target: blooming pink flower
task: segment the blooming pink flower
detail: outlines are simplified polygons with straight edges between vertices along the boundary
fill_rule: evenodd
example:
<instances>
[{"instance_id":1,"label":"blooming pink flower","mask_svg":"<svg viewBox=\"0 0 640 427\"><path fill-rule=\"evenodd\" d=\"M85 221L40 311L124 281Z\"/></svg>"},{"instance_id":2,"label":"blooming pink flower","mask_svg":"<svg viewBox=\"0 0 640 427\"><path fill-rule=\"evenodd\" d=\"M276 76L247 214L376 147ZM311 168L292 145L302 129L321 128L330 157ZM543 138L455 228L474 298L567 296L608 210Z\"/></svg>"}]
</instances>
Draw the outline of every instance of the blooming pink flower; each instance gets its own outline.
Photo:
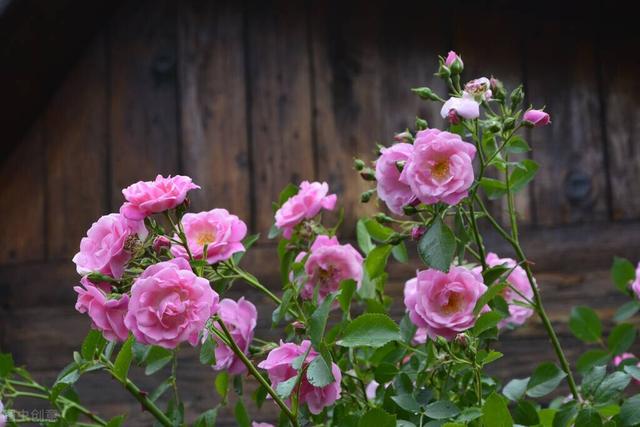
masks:
<instances>
[{"instance_id":1,"label":"blooming pink flower","mask_svg":"<svg viewBox=\"0 0 640 427\"><path fill-rule=\"evenodd\" d=\"M640 299L640 261L637 266L635 271L636 275L634 280L631 285L631 290L635 293L636 297Z\"/></svg>"},{"instance_id":2,"label":"blooming pink flower","mask_svg":"<svg viewBox=\"0 0 640 427\"><path fill-rule=\"evenodd\" d=\"M300 184L298 193L287 200L278 210L275 215L275 226L282 230L283 236L289 240L293 232L293 228L305 219L309 219L315 217L322 209L331 210L335 208L337 198L335 194L328 195L329 190L327 182L312 182L304 181Z\"/></svg>"},{"instance_id":3,"label":"blooming pink flower","mask_svg":"<svg viewBox=\"0 0 640 427\"><path fill-rule=\"evenodd\" d=\"M410 186L400 180L400 171L397 166L397 162L405 162L413 155L413 145L406 143L399 143L387 148L382 148L380 157L376 160L376 168L375 175L377 182L377 192L380 199L384 201L392 212L402 216L403 213L403 207L412 202L415 198Z\"/></svg>"},{"instance_id":4,"label":"blooming pink flower","mask_svg":"<svg viewBox=\"0 0 640 427\"><path fill-rule=\"evenodd\" d=\"M521 326L533 313L533 309L516 304L516 302L525 302L521 296L508 286L503 291L502 295L509 306L509 316L498 323L498 327L502 328L508 325L512 325ZM521 266L516 266L507 278L507 282L516 289L529 300L533 300L533 291L528 280L526 273ZM489 267L504 265L510 269L517 265L516 261L510 258L500 258L494 253L489 253L486 257L486 262ZM477 266L474 271L481 275L482 268Z\"/></svg>"},{"instance_id":5,"label":"blooming pink flower","mask_svg":"<svg viewBox=\"0 0 640 427\"><path fill-rule=\"evenodd\" d=\"M85 275L95 271L115 278L121 278L126 265L131 257L131 250L130 246L137 239L145 239L147 231L142 221L129 220L120 214L110 214L102 217L91 226L86 237L82 238L80 245L80 250L73 258L78 274Z\"/></svg>"},{"instance_id":6,"label":"blooming pink flower","mask_svg":"<svg viewBox=\"0 0 640 427\"><path fill-rule=\"evenodd\" d=\"M152 214L162 212L176 207L183 203L186 198L188 191L201 188L193 183L190 177L178 175L165 177L158 175L154 181L139 181L122 190L122 192L127 202L121 207L120 212L128 218L138 220L142 219Z\"/></svg>"},{"instance_id":7,"label":"blooming pink flower","mask_svg":"<svg viewBox=\"0 0 640 427\"><path fill-rule=\"evenodd\" d=\"M454 51L449 51L447 56L445 60L445 64L447 67L451 67L451 66L457 58L459 60L462 65L463 63L461 57Z\"/></svg>"},{"instance_id":8,"label":"blooming pink flower","mask_svg":"<svg viewBox=\"0 0 640 427\"><path fill-rule=\"evenodd\" d=\"M270 351L266 359L257 366L267 371L270 380L274 389L280 383L289 379L297 375L297 370L292 366L295 359L305 354L311 345L310 341L304 340L301 344L287 343L281 342L279 347ZM326 407L332 405L339 397L341 390L341 372L338 366L333 362L331 368L335 382L323 387L317 387L312 385L303 374L299 388L299 402L306 403L311 413L318 414ZM306 364L310 363L319 354L312 349L309 353L304 362Z\"/></svg>"},{"instance_id":9,"label":"blooming pink flower","mask_svg":"<svg viewBox=\"0 0 640 427\"><path fill-rule=\"evenodd\" d=\"M318 235L310 249L310 254L305 264L305 271L307 275L307 280L301 291L301 298L312 299L317 285L318 287L318 297L321 302L329 293L337 291L342 281L352 279L356 281L359 287L363 276L363 258L357 250L350 244L341 245L336 237L331 237L324 235ZM302 252L297 256L296 261L302 261L307 254Z\"/></svg>"},{"instance_id":10,"label":"blooming pink flower","mask_svg":"<svg viewBox=\"0 0 640 427\"><path fill-rule=\"evenodd\" d=\"M470 119L478 118L480 114L479 104L473 97L473 96L465 92L462 97L450 97L443 105L440 112L442 118L448 118L451 122L455 124L459 118Z\"/></svg>"},{"instance_id":11,"label":"blooming pink flower","mask_svg":"<svg viewBox=\"0 0 640 427\"><path fill-rule=\"evenodd\" d=\"M241 297L237 302L231 299L224 299L220 301L218 312L220 317L226 325L239 348L246 354L248 353L250 344L253 339L257 318L257 311L255 306L250 302ZM245 372L246 368L240 359L234 354L232 350L216 338L218 344L215 350L216 363L214 367L215 370L227 370L231 374L239 374Z\"/></svg>"},{"instance_id":12,"label":"blooming pink flower","mask_svg":"<svg viewBox=\"0 0 640 427\"><path fill-rule=\"evenodd\" d=\"M415 295L417 287L417 278L412 278L405 283L404 292L404 300L406 301L409 299L415 299ZM422 327L418 327L415 333L413 338L413 342L417 344L424 344L427 339L427 332L426 328Z\"/></svg>"},{"instance_id":13,"label":"blooming pink flower","mask_svg":"<svg viewBox=\"0 0 640 427\"><path fill-rule=\"evenodd\" d=\"M551 123L549 114L541 110L530 109L524 113L523 119L525 123L529 124L529 126L536 127L541 127Z\"/></svg>"},{"instance_id":14,"label":"blooming pink flower","mask_svg":"<svg viewBox=\"0 0 640 427\"><path fill-rule=\"evenodd\" d=\"M108 299L104 291L89 281L86 276L81 279L82 286L77 286L73 288L78 294L77 301L75 307L77 311L84 314L87 313L92 320L92 327L102 332L105 338L111 341L125 341L128 337L128 330L124 323L124 318L127 312L129 300L129 296L125 294L118 299Z\"/></svg>"},{"instance_id":15,"label":"blooming pink flower","mask_svg":"<svg viewBox=\"0 0 640 427\"><path fill-rule=\"evenodd\" d=\"M487 289L479 275L463 267L453 266L447 274L434 269L430 269L418 272L415 285L415 292L405 292L404 302L411 319L418 328L425 328L427 337L433 338L440 336L448 340L453 339L457 334L470 328L475 324L476 318L473 312L474 307L479 298Z\"/></svg>"},{"instance_id":16,"label":"blooming pink flower","mask_svg":"<svg viewBox=\"0 0 640 427\"><path fill-rule=\"evenodd\" d=\"M206 258L210 264L229 259L235 253L245 250L242 240L247 234L247 225L235 215L231 215L226 209L214 209L210 211L201 212L196 214L190 213L184 215L181 222L183 226L189 248L194 258L199 259ZM171 248L172 255L188 259L188 255L183 245L173 244ZM203 254L205 244L207 247L207 255Z\"/></svg>"},{"instance_id":17,"label":"blooming pink flower","mask_svg":"<svg viewBox=\"0 0 640 427\"><path fill-rule=\"evenodd\" d=\"M462 140L459 135L436 129L429 129L418 132L416 139L413 155L405 165L401 174L400 180L409 184L413 192L422 203L431 204L442 202L453 206L468 195L468 190L473 182L474 174L472 162L476 152L475 146Z\"/></svg>"},{"instance_id":18,"label":"blooming pink flower","mask_svg":"<svg viewBox=\"0 0 640 427\"><path fill-rule=\"evenodd\" d=\"M187 261L181 257L149 266L136 280L132 286L128 312L125 318L125 324L133 333L139 343L156 345L170 349L177 347L182 342L187 341L193 346L197 345L199 335L208 320L218 309L219 295L210 288L208 280L195 275Z\"/></svg>"},{"instance_id":19,"label":"blooming pink flower","mask_svg":"<svg viewBox=\"0 0 640 427\"><path fill-rule=\"evenodd\" d=\"M480 77L480 78L472 80L466 83L464 93L468 94L478 101L482 101L483 99L487 101L491 99L492 95L491 85L491 81L485 77Z\"/></svg>"},{"instance_id":20,"label":"blooming pink flower","mask_svg":"<svg viewBox=\"0 0 640 427\"><path fill-rule=\"evenodd\" d=\"M4 406L1 400L0 403L0 427L5 427L7 422L7 417L4 412Z\"/></svg>"}]
</instances>

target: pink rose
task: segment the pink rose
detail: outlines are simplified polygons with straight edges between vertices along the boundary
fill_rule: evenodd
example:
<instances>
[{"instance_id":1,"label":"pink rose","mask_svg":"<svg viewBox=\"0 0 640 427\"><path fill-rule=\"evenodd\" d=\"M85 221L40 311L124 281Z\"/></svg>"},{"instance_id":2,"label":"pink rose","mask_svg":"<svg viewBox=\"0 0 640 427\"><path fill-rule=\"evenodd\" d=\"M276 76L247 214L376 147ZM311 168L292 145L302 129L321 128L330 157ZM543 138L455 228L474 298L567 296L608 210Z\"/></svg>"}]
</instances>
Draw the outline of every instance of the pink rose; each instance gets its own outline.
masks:
<instances>
[{"instance_id":1,"label":"pink rose","mask_svg":"<svg viewBox=\"0 0 640 427\"><path fill-rule=\"evenodd\" d=\"M128 312L125 318L125 324L133 333L139 343L156 345L170 349L177 347L182 342L187 341L193 346L197 345L199 335L208 320L218 309L219 295L210 288L208 280L195 275L187 261L181 257L149 266L135 281L131 289L131 295Z\"/></svg>"},{"instance_id":2,"label":"pink rose","mask_svg":"<svg viewBox=\"0 0 640 427\"><path fill-rule=\"evenodd\" d=\"M257 311L255 306L250 302L242 297L236 302L231 299L224 299L220 301L218 312L220 317L226 325L239 348L246 354L248 353L250 344L253 339L257 318ZM215 350L216 363L214 370L227 370L231 374L239 374L246 371L246 367L238 357L234 354L232 350L217 339L218 344Z\"/></svg>"},{"instance_id":3,"label":"pink rose","mask_svg":"<svg viewBox=\"0 0 640 427\"><path fill-rule=\"evenodd\" d=\"M508 286L503 291L502 295L509 306L509 316L501 321L498 325L501 328L510 325L521 326L533 313L533 309L516 304L516 302L525 302L521 296ZM516 266L507 278L508 283L531 301L533 298L533 291L528 280L526 273L521 266ZM489 253L486 257L486 262L489 267L504 265L510 269L517 265L516 261L510 258L500 258L494 253ZM477 266L474 271L481 275L482 268Z\"/></svg>"},{"instance_id":4,"label":"pink rose","mask_svg":"<svg viewBox=\"0 0 640 427\"><path fill-rule=\"evenodd\" d=\"M298 193L287 200L278 210L275 215L275 226L282 230L283 236L288 239L292 237L293 228L305 219L310 219L316 216L322 209L331 210L335 208L337 198L335 194L328 195L329 189L327 183L313 182L303 181L300 185Z\"/></svg>"},{"instance_id":5,"label":"pink rose","mask_svg":"<svg viewBox=\"0 0 640 427\"><path fill-rule=\"evenodd\" d=\"M477 79L472 80L466 83L464 93L465 93L473 97L476 101L480 101L484 100L488 101L492 98L491 82L487 77L482 77Z\"/></svg>"},{"instance_id":6,"label":"pink rose","mask_svg":"<svg viewBox=\"0 0 640 427\"><path fill-rule=\"evenodd\" d=\"M5 427L7 422L7 417L4 412L4 406L1 400L0 403L0 427Z\"/></svg>"},{"instance_id":7,"label":"pink rose","mask_svg":"<svg viewBox=\"0 0 640 427\"><path fill-rule=\"evenodd\" d=\"M636 297L640 299L640 261L637 266L635 271L636 275L634 280L631 285L631 290L635 293Z\"/></svg>"},{"instance_id":8,"label":"pink rose","mask_svg":"<svg viewBox=\"0 0 640 427\"><path fill-rule=\"evenodd\" d=\"M121 207L120 212L128 218L138 220L142 219L152 214L162 212L177 207L185 201L188 191L201 188L193 183L190 177L178 175L165 178L159 174L154 181L139 181L122 190L122 192L127 202Z\"/></svg>"},{"instance_id":9,"label":"pink rose","mask_svg":"<svg viewBox=\"0 0 640 427\"><path fill-rule=\"evenodd\" d=\"M541 127L547 125L551 122L549 114L541 110L530 109L524 113L523 119L525 123L532 127Z\"/></svg>"},{"instance_id":10,"label":"pink rose","mask_svg":"<svg viewBox=\"0 0 640 427\"><path fill-rule=\"evenodd\" d=\"M412 202L415 198L410 186L400 180L400 171L397 166L397 162L405 162L413 155L413 145L406 143L399 143L387 148L382 148L380 157L376 160L376 168L375 175L377 182L377 192L380 199L384 201L392 212L399 215L403 215L403 207Z\"/></svg>"},{"instance_id":11,"label":"pink rose","mask_svg":"<svg viewBox=\"0 0 640 427\"><path fill-rule=\"evenodd\" d=\"M480 113L479 104L473 97L473 96L465 92L462 97L450 97L443 105L441 109L441 118L448 118L449 121L454 124L458 123L460 118L469 119L474 119L479 117Z\"/></svg>"},{"instance_id":12,"label":"pink rose","mask_svg":"<svg viewBox=\"0 0 640 427\"><path fill-rule=\"evenodd\" d=\"M453 266L447 274L434 269L430 269L418 272L416 277L415 292L406 292L404 302L411 319L418 328L425 328L427 336L433 339L438 336L451 340L459 333L471 328L475 324L476 318L473 312L474 307L479 298L486 292L487 288L482 281L482 277L470 270L463 267Z\"/></svg>"},{"instance_id":13,"label":"pink rose","mask_svg":"<svg viewBox=\"0 0 640 427\"><path fill-rule=\"evenodd\" d=\"M118 279L122 277L126 265L131 257L131 247L137 239L145 239L147 231L142 221L129 220L120 214L109 214L100 218L97 222L93 223L86 236L81 240L80 250L73 258L78 274L85 275L95 271Z\"/></svg>"},{"instance_id":14,"label":"pink rose","mask_svg":"<svg viewBox=\"0 0 640 427\"><path fill-rule=\"evenodd\" d=\"M257 366L266 370L273 387L276 388L278 384L291 378L297 375L297 371L292 365L295 359L305 354L311 345L310 341L305 340L299 345L292 343L285 343L281 342L279 347L270 351L266 359ZM331 368L335 382L323 387L318 387L311 385L305 375L302 375L301 382L298 389L300 403L306 403L311 413L318 414L326 407L331 405L340 397L341 388L340 384L341 380L341 372L338 366L333 362ZM319 355L312 348L303 364L311 363Z\"/></svg>"},{"instance_id":15,"label":"pink rose","mask_svg":"<svg viewBox=\"0 0 640 427\"><path fill-rule=\"evenodd\" d=\"M235 215L231 215L226 209L214 209L210 211L201 212L196 214L190 213L184 215L181 222L183 226L189 248L194 258L201 259L205 257L210 264L229 259L235 252L241 252L245 250L242 241L247 232L247 225ZM174 256L188 259L188 255L184 247L178 244L172 244L171 251ZM205 244L208 247L206 256L203 253Z\"/></svg>"},{"instance_id":16,"label":"pink rose","mask_svg":"<svg viewBox=\"0 0 640 427\"><path fill-rule=\"evenodd\" d=\"M127 312L129 300L129 296L125 294L118 299L108 299L106 292L89 281L87 277L82 277L81 282L82 286L77 286L73 288L78 294L77 301L75 307L77 311L84 314L87 313L92 321L92 327L102 332L105 338L111 341L125 341L128 337L128 330L124 323L124 319Z\"/></svg>"},{"instance_id":17,"label":"pink rose","mask_svg":"<svg viewBox=\"0 0 640 427\"><path fill-rule=\"evenodd\" d=\"M436 129L429 129L418 132L416 139L413 155L405 165L400 177L401 181L408 183L414 193L423 203L430 204L441 202L454 205L468 195L468 190L474 179L474 174L472 162L476 152L475 146L462 140L459 135Z\"/></svg>"},{"instance_id":18,"label":"pink rose","mask_svg":"<svg viewBox=\"0 0 640 427\"><path fill-rule=\"evenodd\" d=\"M411 299L415 299L415 295L417 287L417 278L412 278L405 283L404 292L404 300L406 301ZM426 328L422 327L418 327L412 340L414 344L422 344L426 343L427 337L427 332Z\"/></svg>"},{"instance_id":19,"label":"pink rose","mask_svg":"<svg viewBox=\"0 0 640 427\"><path fill-rule=\"evenodd\" d=\"M310 254L305 263L306 281L301 291L301 298L312 300L316 286L318 286L318 297L321 302L330 293L337 291L342 281L352 279L356 281L359 288L363 275L363 258L357 250L350 244L341 245L336 237L331 237L324 235L318 235L310 249ZM295 260L301 262L307 254L302 251Z\"/></svg>"},{"instance_id":20,"label":"pink rose","mask_svg":"<svg viewBox=\"0 0 640 427\"><path fill-rule=\"evenodd\" d=\"M450 68L456 60L459 60L462 67L463 63L461 57L454 51L449 51L447 56L445 60L445 65Z\"/></svg>"}]
</instances>

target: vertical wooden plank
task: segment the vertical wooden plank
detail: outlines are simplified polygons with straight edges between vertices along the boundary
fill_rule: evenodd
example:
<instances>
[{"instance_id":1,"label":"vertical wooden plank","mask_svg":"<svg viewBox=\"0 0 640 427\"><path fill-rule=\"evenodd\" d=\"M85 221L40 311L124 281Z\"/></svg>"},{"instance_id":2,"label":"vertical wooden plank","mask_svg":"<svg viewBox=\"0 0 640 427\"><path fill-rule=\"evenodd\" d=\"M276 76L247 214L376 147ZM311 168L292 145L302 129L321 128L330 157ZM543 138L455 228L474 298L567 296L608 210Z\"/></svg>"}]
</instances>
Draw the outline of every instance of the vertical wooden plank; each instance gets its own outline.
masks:
<instances>
[{"instance_id":1,"label":"vertical wooden plank","mask_svg":"<svg viewBox=\"0 0 640 427\"><path fill-rule=\"evenodd\" d=\"M225 207L246 221L250 221L250 180L247 129L243 29L243 9L241 4L230 2L201 2L196 0L179 3L179 75L184 171L204 188L190 195L195 210Z\"/></svg>"},{"instance_id":2,"label":"vertical wooden plank","mask_svg":"<svg viewBox=\"0 0 640 427\"><path fill-rule=\"evenodd\" d=\"M640 137L640 105L637 98L640 93L640 64L635 56L628 54L637 48L640 38L635 30L636 23L631 21L634 17L630 14L627 18L629 25L617 25L613 28L606 28L601 30L602 37L599 41L599 45L605 112L605 118L609 158L608 165L612 204L612 218L616 220L640 219L640 197L638 197L640 180L640 148L638 144ZM612 19L605 22L618 22L619 9L612 3L606 13Z\"/></svg>"},{"instance_id":3,"label":"vertical wooden plank","mask_svg":"<svg viewBox=\"0 0 640 427\"><path fill-rule=\"evenodd\" d=\"M463 57L464 67L462 83L481 77L494 77L502 81L509 93L519 85L524 83L523 66L523 59L524 34L519 31L522 17L507 9L495 10L490 6L472 13L466 13L456 18L452 47ZM531 223L531 188L529 187L516 194L515 200L520 223L525 224ZM493 216L504 223L508 222L508 211L506 200L486 201ZM497 178L501 173L492 168L487 174ZM469 1L459 1L459 6L463 8L471 6ZM526 157L512 155L511 161ZM480 21L483 25L477 25ZM509 33L509 37L504 36Z\"/></svg>"},{"instance_id":4,"label":"vertical wooden plank","mask_svg":"<svg viewBox=\"0 0 640 427\"><path fill-rule=\"evenodd\" d=\"M294 0L273 0L250 4L247 19L248 23L247 48L249 72L251 139L253 156L256 220L256 231L266 232L274 221L271 205L285 184L315 179L311 127L311 102L309 72L309 55L305 7L305 3Z\"/></svg>"},{"instance_id":5,"label":"vertical wooden plank","mask_svg":"<svg viewBox=\"0 0 640 427\"><path fill-rule=\"evenodd\" d=\"M121 189L135 181L152 179L158 174L175 174L179 172L176 89L176 3L169 0L126 2L116 14L110 28L110 56L111 88L110 129L112 169L112 207L117 208L122 202Z\"/></svg>"},{"instance_id":6,"label":"vertical wooden plank","mask_svg":"<svg viewBox=\"0 0 640 427\"><path fill-rule=\"evenodd\" d=\"M604 151L594 52L594 42L590 17L571 16L563 20L546 19L542 21L531 15L527 33L527 66L529 101L536 107L546 106L546 111L550 113L553 124L531 131L531 144L534 149L533 158L540 163L540 170L533 184L536 203L535 217L540 225L557 225L605 219L607 215L606 175L603 155Z\"/></svg>"},{"instance_id":7,"label":"vertical wooden plank","mask_svg":"<svg viewBox=\"0 0 640 427\"><path fill-rule=\"evenodd\" d=\"M92 223L101 215L107 213L106 153L107 145L107 88L106 46L104 36L99 35L86 51L53 98L44 115L47 162L47 235L49 258L68 258L76 252L81 238Z\"/></svg>"},{"instance_id":8,"label":"vertical wooden plank","mask_svg":"<svg viewBox=\"0 0 640 427\"><path fill-rule=\"evenodd\" d=\"M312 30L312 47L314 66L314 115L318 152L319 179L327 181L332 189L340 196L339 203L345 210L345 220L342 235L353 235L356 218L375 211L373 204L360 204L360 193L371 188L371 183L361 181L353 169L353 158L357 156L368 161L374 158L375 144L386 138L383 129L383 112L381 106L381 89L383 78L380 67L380 56L379 43L380 25L379 6L363 1L344 2L329 1L325 2L314 2L310 17Z\"/></svg>"},{"instance_id":9,"label":"vertical wooden plank","mask_svg":"<svg viewBox=\"0 0 640 427\"><path fill-rule=\"evenodd\" d=\"M0 234L3 243L0 248L0 264L44 259L46 253L45 210L46 199L44 182L45 178L44 147L41 121L37 120L23 139L17 142L16 146L0 166L0 178L4 185L0 194L0 206L2 206L2 219L0 223Z\"/></svg>"}]
</instances>

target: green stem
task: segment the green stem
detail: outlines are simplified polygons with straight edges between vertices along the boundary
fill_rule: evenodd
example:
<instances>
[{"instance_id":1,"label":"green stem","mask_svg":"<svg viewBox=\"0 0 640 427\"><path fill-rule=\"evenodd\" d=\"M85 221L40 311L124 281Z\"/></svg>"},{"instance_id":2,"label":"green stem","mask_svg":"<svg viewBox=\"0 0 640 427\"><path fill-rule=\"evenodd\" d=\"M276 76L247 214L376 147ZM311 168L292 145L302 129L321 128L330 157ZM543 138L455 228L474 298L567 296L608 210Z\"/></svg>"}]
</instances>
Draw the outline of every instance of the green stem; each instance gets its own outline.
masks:
<instances>
[{"instance_id":1,"label":"green stem","mask_svg":"<svg viewBox=\"0 0 640 427\"><path fill-rule=\"evenodd\" d=\"M114 366L112 362L104 357L101 357L101 361L108 367L108 370L113 378L122 384L127 391L147 410L165 427L174 427L172 422L164 413L164 412L157 407L154 402L149 399L146 394L141 391L129 378L122 379L113 372Z\"/></svg>"},{"instance_id":2,"label":"green stem","mask_svg":"<svg viewBox=\"0 0 640 427\"><path fill-rule=\"evenodd\" d=\"M249 371L267 391L268 394L273 398L276 403L287 416L294 427L299 427L296 417L290 409L283 401L273 389L266 379L264 378L253 364L235 342L228 329L222 320L218 318L217 321L221 328L224 335L224 337L219 336L215 328L212 328L214 332L221 338L225 338L226 342L234 353L243 363Z\"/></svg>"}]
</instances>

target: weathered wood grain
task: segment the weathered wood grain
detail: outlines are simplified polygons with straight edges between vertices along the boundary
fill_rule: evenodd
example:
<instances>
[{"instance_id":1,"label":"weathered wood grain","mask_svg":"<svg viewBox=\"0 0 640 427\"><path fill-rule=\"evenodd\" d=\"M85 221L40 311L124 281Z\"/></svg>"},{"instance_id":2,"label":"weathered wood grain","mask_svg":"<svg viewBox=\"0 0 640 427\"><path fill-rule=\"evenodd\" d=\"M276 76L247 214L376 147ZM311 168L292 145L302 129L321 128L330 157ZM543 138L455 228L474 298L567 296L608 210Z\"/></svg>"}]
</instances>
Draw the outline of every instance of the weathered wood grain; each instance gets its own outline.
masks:
<instances>
[{"instance_id":1,"label":"weathered wood grain","mask_svg":"<svg viewBox=\"0 0 640 427\"><path fill-rule=\"evenodd\" d=\"M255 231L266 233L273 222L272 202L276 200L281 190L289 183L296 184L304 180L314 180L316 176L311 128L311 97L309 51L305 3L293 0L274 0L252 4L247 13L247 46L249 103L251 127L250 133L252 156L253 182L252 195L255 199Z\"/></svg>"},{"instance_id":2,"label":"weathered wood grain","mask_svg":"<svg viewBox=\"0 0 640 427\"><path fill-rule=\"evenodd\" d=\"M157 174L177 174L180 170L177 127L176 36L176 3L168 0L148 1L126 2L116 14L109 28L110 62L110 101L111 179L112 209L117 209L123 201L121 189L138 180L153 180Z\"/></svg>"},{"instance_id":3,"label":"weathered wood grain","mask_svg":"<svg viewBox=\"0 0 640 427\"><path fill-rule=\"evenodd\" d=\"M46 178L48 200L46 217L47 225L48 257L68 259L78 250L79 241L91 224L108 211L107 178L107 165L105 161L108 147L107 111L108 107L107 86L107 55L105 38L101 34L90 47L56 94L44 113L43 131L46 139Z\"/></svg>"},{"instance_id":4,"label":"weathered wood grain","mask_svg":"<svg viewBox=\"0 0 640 427\"><path fill-rule=\"evenodd\" d=\"M223 207L248 222L251 220L251 176L249 164L248 128L245 83L244 38L243 9L241 3L188 1L179 3L179 61L178 68L180 90L181 136L185 173L192 177L203 189L190 193L194 211Z\"/></svg>"},{"instance_id":5,"label":"weathered wood grain","mask_svg":"<svg viewBox=\"0 0 640 427\"><path fill-rule=\"evenodd\" d=\"M597 82L597 70L594 58L594 40L589 28L590 19L566 22L560 20L539 22L531 16L527 34L527 83L530 102L537 108L545 106L552 119L551 125L531 131L531 144L534 149L533 158L540 163L540 170L533 184L536 203L535 220L540 225L556 225L586 221L603 220L607 218L606 170L603 156L604 150Z\"/></svg>"},{"instance_id":6,"label":"weathered wood grain","mask_svg":"<svg viewBox=\"0 0 640 427\"><path fill-rule=\"evenodd\" d=\"M0 234L3 243L0 248L0 263L5 264L22 261L41 260L45 257L47 242L45 236L45 208L46 202L44 144L41 120L37 120L28 133L8 157L4 161L0 169L0 178L5 185L0 193L0 205L2 209L2 220L0 220Z\"/></svg>"}]
</instances>

